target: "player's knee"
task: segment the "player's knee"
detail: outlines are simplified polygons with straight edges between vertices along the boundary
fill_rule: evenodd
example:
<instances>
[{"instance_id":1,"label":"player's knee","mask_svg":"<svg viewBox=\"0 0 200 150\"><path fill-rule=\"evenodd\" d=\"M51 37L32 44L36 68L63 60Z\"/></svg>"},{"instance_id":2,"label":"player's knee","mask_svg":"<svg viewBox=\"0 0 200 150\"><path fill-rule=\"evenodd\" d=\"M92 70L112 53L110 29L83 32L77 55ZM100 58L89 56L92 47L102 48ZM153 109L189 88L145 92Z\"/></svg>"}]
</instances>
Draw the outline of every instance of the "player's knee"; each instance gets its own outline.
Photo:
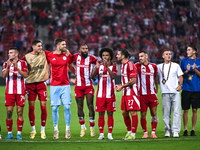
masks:
<instances>
[{"instance_id":1,"label":"player's knee","mask_svg":"<svg viewBox=\"0 0 200 150\"><path fill-rule=\"evenodd\" d=\"M23 111L21 110L17 110L17 113L18 117L22 117L23 113Z\"/></svg>"},{"instance_id":2,"label":"player's knee","mask_svg":"<svg viewBox=\"0 0 200 150\"><path fill-rule=\"evenodd\" d=\"M109 111L107 113L108 116L112 116L113 114L113 112Z\"/></svg>"},{"instance_id":3,"label":"player's knee","mask_svg":"<svg viewBox=\"0 0 200 150\"><path fill-rule=\"evenodd\" d=\"M69 112L70 110L70 106L71 105L68 104L64 105L64 107L65 113L66 111Z\"/></svg>"},{"instance_id":4,"label":"player's knee","mask_svg":"<svg viewBox=\"0 0 200 150\"><path fill-rule=\"evenodd\" d=\"M99 115L102 116L106 113L104 112L99 112Z\"/></svg>"},{"instance_id":5,"label":"player's knee","mask_svg":"<svg viewBox=\"0 0 200 150\"><path fill-rule=\"evenodd\" d=\"M58 111L58 107L60 106L54 105L56 106L52 106L52 112L57 112Z\"/></svg>"},{"instance_id":6,"label":"player's knee","mask_svg":"<svg viewBox=\"0 0 200 150\"><path fill-rule=\"evenodd\" d=\"M151 122L159 122L159 120L157 116L152 116L151 118Z\"/></svg>"},{"instance_id":7,"label":"player's knee","mask_svg":"<svg viewBox=\"0 0 200 150\"><path fill-rule=\"evenodd\" d=\"M12 117L12 111L8 110L7 113L7 119L11 119Z\"/></svg>"},{"instance_id":8,"label":"player's knee","mask_svg":"<svg viewBox=\"0 0 200 150\"><path fill-rule=\"evenodd\" d=\"M89 110L94 110L94 107L92 103L91 102L88 106Z\"/></svg>"}]
</instances>

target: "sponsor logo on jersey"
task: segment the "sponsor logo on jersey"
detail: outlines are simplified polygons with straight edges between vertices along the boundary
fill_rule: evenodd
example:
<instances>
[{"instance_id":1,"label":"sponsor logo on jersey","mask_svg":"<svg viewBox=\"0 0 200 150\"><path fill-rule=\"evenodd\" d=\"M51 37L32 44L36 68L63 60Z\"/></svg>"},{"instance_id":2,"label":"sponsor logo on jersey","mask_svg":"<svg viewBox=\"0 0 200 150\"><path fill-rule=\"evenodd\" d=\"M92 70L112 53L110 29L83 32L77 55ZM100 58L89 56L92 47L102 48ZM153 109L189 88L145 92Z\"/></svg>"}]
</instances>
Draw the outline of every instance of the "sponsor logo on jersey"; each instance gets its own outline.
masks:
<instances>
[{"instance_id":1,"label":"sponsor logo on jersey","mask_svg":"<svg viewBox=\"0 0 200 150\"><path fill-rule=\"evenodd\" d=\"M65 56L63 56L63 60L67 60L67 57Z\"/></svg>"}]
</instances>

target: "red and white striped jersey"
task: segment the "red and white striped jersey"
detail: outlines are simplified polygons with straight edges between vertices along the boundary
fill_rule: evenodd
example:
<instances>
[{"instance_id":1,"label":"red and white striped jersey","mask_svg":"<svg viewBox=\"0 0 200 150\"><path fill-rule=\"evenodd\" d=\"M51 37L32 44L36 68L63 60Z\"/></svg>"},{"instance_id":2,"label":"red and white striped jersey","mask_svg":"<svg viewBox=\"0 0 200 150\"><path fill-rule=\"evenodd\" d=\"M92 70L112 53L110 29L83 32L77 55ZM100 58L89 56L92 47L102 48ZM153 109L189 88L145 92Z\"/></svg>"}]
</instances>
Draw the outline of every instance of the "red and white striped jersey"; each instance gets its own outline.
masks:
<instances>
[{"instance_id":1,"label":"red and white striped jersey","mask_svg":"<svg viewBox=\"0 0 200 150\"><path fill-rule=\"evenodd\" d=\"M9 66L9 72L7 77L6 78L6 89L5 93L8 94L23 94L27 93L25 91L25 81L23 77L22 77L14 66L14 64L11 64L10 68ZM22 60L18 60L17 64L19 69L23 71L27 72L28 69L27 64L26 62ZM2 72L4 72L5 71L7 66L7 62L6 61L3 65Z\"/></svg>"},{"instance_id":2,"label":"red and white striped jersey","mask_svg":"<svg viewBox=\"0 0 200 150\"><path fill-rule=\"evenodd\" d=\"M105 64L101 64L97 72L98 78L98 86L97 95L95 95L99 98L110 98L115 99L115 88L114 90L115 84L115 79L111 79L111 78L108 71L107 72L107 68L103 65ZM109 68L116 76L117 74L117 70L116 65L110 65Z\"/></svg>"},{"instance_id":3,"label":"red and white striped jersey","mask_svg":"<svg viewBox=\"0 0 200 150\"><path fill-rule=\"evenodd\" d=\"M155 77L157 74L157 68L156 64L150 63L149 63L146 65L144 65L140 63L136 63L135 65L137 69L138 73L138 90L140 94L140 95L155 94L156 94L155 85Z\"/></svg>"},{"instance_id":4,"label":"red and white striped jersey","mask_svg":"<svg viewBox=\"0 0 200 150\"><path fill-rule=\"evenodd\" d=\"M129 61L124 64L121 64L121 68L122 84L123 85L127 83L131 80L132 77L135 77L137 80L137 70L135 66L132 62ZM134 95L138 96L137 83L136 81L136 83L131 86L130 86L123 88L123 96L134 96Z\"/></svg>"},{"instance_id":5,"label":"red and white striped jersey","mask_svg":"<svg viewBox=\"0 0 200 150\"><path fill-rule=\"evenodd\" d=\"M73 55L72 61L75 61L76 63L76 81L75 86L92 86L93 84L92 80L90 79L90 75L92 71L93 68L92 67L93 64L96 64L97 58L94 56L90 54L85 58L81 56L82 55L78 53Z\"/></svg>"}]
</instances>

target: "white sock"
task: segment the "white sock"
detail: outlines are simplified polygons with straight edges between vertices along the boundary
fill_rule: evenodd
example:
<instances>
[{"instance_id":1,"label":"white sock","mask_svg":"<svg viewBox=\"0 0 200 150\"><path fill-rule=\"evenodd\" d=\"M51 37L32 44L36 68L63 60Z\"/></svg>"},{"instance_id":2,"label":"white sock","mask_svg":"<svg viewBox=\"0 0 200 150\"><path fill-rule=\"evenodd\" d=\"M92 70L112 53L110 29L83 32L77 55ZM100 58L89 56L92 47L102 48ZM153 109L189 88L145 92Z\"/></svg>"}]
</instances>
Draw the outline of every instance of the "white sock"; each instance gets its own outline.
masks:
<instances>
[{"instance_id":1,"label":"white sock","mask_svg":"<svg viewBox=\"0 0 200 150\"><path fill-rule=\"evenodd\" d=\"M44 131L45 133L45 126L41 126L41 131Z\"/></svg>"},{"instance_id":2,"label":"white sock","mask_svg":"<svg viewBox=\"0 0 200 150\"><path fill-rule=\"evenodd\" d=\"M90 129L94 128L94 126L92 127L90 127Z\"/></svg>"},{"instance_id":3,"label":"white sock","mask_svg":"<svg viewBox=\"0 0 200 150\"><path fill-rule=\"evenodd\" d=\"M16 133L21 135L21 131L16 131L18 132Z\"/></svg>"},{"instance_id":4,"label":"white sock","mask_svg":"<svg viewBox=\"0 0 200 150\"><path fill-rule=\"evenodd\" d=\"M155 131L152 131L151 134L155 133Z\"/></svg>"},{"instance_id":5,"label":"white sock","mask_svg":"<svg viewBox=\"0 0 200 150\"><path fill-rule=\"evenodd\" d=\"M12 135L12 131L7 133L10 134L11 133Z\"/></svg>"},{"instance_id":6,"label":"white sock","mask_svg":"<svg viewBox=\"0 0 200 150\"><path fill-rule=\"evenodd\" d=\"M69 130L70 130L70 126L66 125L66 131Z\"/></svg>"},{"instance_id":7,"label":"white sock","mask_svg":"<svg viewBox=\"0 0 200 150\"><path fill-rule=\"evenodd\" d=\"M35 126L31 126L32 131L36 131Z\"/></svg>"},{"instance_id":8,"label":"white sock","mask_svg":"<svg viewBox=\"0 0 200 150\"><path fill-rule=\"evenodd\" d=\"M54 125L54 131L58 131L58 125Z\"/></svg>"},{"instance_id":9,"label":"white sock","mask_svg":"<svg viewBox=\"0 0 200 150\"><path fill-rule=\"evenodd\" d=\"M131 132L133 131L128 131L129 134L133 133Z\"/></svg>"},{"instance_id":10,"label":"white sock","mask_svg":"<svg viewBox=\"0 0 200 150\"><path fill-rule=\"evenodd\" d=\"M135 133L131 133L132 136L135 137Z\"/></svg>"},{"instance_id":11,"label":"white sock","mask_svg":"<svg viewBox=\"0 0 200 150\"><path fill-rule=\"evenodd\" d=\"M80 126L82 127L80 128L85 128L85 124Z\"/></svg>"}]
</instances>

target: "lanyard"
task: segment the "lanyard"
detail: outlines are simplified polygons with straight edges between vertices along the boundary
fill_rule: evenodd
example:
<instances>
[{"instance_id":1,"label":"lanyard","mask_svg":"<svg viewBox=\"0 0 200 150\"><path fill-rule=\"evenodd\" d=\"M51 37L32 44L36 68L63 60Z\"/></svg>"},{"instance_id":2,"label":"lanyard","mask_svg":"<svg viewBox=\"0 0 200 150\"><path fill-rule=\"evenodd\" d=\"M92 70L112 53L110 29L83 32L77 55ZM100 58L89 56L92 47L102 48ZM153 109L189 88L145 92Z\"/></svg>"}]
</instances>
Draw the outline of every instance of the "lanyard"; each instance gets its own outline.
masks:
<instances>
[{"instance_id":1,"label":"lanyard","mask_svg":"<svg viewBox=\"0 0 200 150\"><path fill-rule=\"evenodd\" d=\"M170 64L167 77L166 82L168 80L171 67L171 61ZM162 71L162 77L164 80L164 64L163 62Z\"/></svg>"}]
</instances>

